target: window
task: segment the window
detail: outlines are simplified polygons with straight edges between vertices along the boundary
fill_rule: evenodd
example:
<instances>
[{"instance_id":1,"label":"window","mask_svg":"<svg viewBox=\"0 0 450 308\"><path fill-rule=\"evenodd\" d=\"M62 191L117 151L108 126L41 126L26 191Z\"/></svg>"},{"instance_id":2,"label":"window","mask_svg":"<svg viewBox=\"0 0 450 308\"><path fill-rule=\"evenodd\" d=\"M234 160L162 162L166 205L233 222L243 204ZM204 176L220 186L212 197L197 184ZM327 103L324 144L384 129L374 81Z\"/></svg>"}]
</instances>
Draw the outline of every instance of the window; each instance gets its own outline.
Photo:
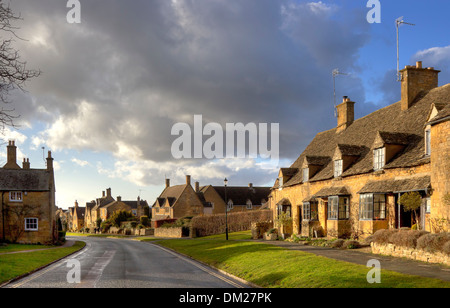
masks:
<instances>
[{"instance_id":1,"label":"window","mask_svg":"<svg viewBox=\"0 0 450 308\"><path fill-rule=\"evenodd\" d=\"M373 201L374 215L373 213L374 220L384 220L386 217L386 196L384 195L375 194L374 197Z\"/></svg>"},{"instance_id":2,"label":"window","mask_svg":"<svg viewBox=\"0 0 450 308\"><path fill-rule=\"evenodd\" d=\"M385 148L374 149L374 170L382 170L385 164Z\"/></svg>"},{"instance_id":3,"label":"window","mask_svg":"<svg viewBox=\"0 0 450 308\"><path fill-rule=\"evenodd\" d=\"M328 200L328 219L331 220L337 220L338 218L338 212L339 198L337 197L329 197Z\"/></svg>"},{"instance_id":4,"label":"window","mask_svg":"<svg viewBox=\"0 0 450 308\"><path fill-rule=\"evenodd\" d=\"M25 218L25 231L38 231L38 219L36 218Z\"/></svg>"},{"instance_id":5,"label":"window","mask_svg":"<svg viewBox=\"0 0 450 308\"><path fill-rule=\"evenodd\" d=\"M303 205L303 220L316 221L318 220L318 202L314 201L310 202L305 202Z\"/></svg>"},{"instance_id":6,"label":"window","mask_svg":"<svg viewBox=\"0 0 450 308\"><path fill-rule=\"evenodd\" d=\"M227 210L232 210L234 208L234 204L232 200L231 199L228 201Z\"/></svg>"},{"instance_id":7,"label":"window","mask_svg":"<svg viewBox=\"0 0 450 308\"><path fill-rule=\"evenodd\" d=\"M427 214L431 213L431 200L430 198L426 198L426 212Z\"/></svg>"},{"instance_id":8,"label":"window","mask_svg":"<svg viewBox=\"0 0 450 308\"><path fill-rule=\"evenodd\" d=\"M426 130L425 135L425 143L426 153L424 153L428 156L431 155L431 130Z\"/></svg>"},{"instance_id":9,"label":"window","mask_svg":"<svg viewBox=\"0 0 450 308\"><path fill-rule=\"evenodd\" d=\"M341 176L343 172L343 160L336 160L334 163L334 177L336 178Z\"/></svg>"},{"instance_id":10,"label":"window","mask_svg":"<svg viewBox=\"0 0 450 308\"><path fill-rule=\"evenodd\" d=\"M361 194L360 197L360 220L382 220L386 219L386 195L382 194Z\"/></svg>"},{"instance_id":11,"label":"window","mask_svg":"<svg viewBox=\"0 0 450 308\"><path fill-rule=\"evenodd\" d=\"M328 198L328 219L331 220L344 220L349 219L350 215L350 211L349 198L347 197L343 197L333 196Z\"/></svg>"},{"instance_id":12,"label":"window","mask_svg":"<svg viewBox=\"0 0 450 308\"><path fill-rule=\"evenodd\" d=\"M23 197L22 192L10 192L10 201L13 202L21 202L23 201Z\"/></svg>"},{"instance_id":13,"label":"window","mask_svg":"<svg viewBox=\"0 0 450 308\"><path fill-rule=\"evenodd\" d=\"M252 204L251 200L247 200L246 207L247 209L251 210L252 208Z\"/></svg>"},{"instance_id":14,"label":"window","mask_svg":"<svg viewBox=\"0 0 450 308\"><path fill-rule=\"evenodd\" d=\"M309 181L309 168L304 168L303 171L303 181L304 183Z\"/></svg>"}]
</instances>

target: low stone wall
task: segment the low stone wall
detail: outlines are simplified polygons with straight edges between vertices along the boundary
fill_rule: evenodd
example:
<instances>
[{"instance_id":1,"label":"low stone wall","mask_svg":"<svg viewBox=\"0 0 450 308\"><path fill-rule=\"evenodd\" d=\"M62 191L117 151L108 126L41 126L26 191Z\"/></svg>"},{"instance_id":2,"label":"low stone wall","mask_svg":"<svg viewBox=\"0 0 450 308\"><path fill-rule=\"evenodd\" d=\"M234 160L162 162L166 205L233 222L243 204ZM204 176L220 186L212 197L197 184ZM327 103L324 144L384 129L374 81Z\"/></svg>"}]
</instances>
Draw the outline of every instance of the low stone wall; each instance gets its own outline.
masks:
<instances>
[{"instance_id":1,"label":"low stone wall","mask_svg":"<svg viewBox=\"0 0 450 308\"><path fill-rule=\"evenodd\" d=\"M179 228L158 228L154 229L154 235L155 237L174 238L182 238L183 236L182 228L181 227Z\"/></svg>"},{"instance_id":2,"label":"low stone wall","mask_svg":"<svg viewBox=\"0 0 450 308\"><path fill-rule=\"evenodd\" d=\"M404 257L409 259L431 263L435 263L444 264L450 266L450 256L446 254L438 252L434 253L427 252L419 249L415 249L398 246L391 244L379 244L372 242L371 245L372 249L372 253L377 254L387 255L397 257Z\"/></svg>"}]
</instances>

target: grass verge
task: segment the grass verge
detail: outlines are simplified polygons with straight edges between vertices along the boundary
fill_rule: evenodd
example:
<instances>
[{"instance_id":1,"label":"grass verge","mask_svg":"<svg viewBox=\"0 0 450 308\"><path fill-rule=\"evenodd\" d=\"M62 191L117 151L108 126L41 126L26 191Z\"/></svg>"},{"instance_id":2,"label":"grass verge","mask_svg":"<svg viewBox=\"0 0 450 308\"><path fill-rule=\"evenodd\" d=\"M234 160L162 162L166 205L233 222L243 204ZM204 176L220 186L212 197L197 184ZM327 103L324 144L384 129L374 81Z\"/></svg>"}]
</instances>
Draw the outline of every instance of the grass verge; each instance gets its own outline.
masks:
<instances>
[{"instance_id":1,"label":"grass verge","mask_svg":"<svg viewBox=\"0 0 450 308\"><path fill-rule=\"evenodd\" d=\"M381 270L382 284L369 284L366 279L369 269L364 266L331 259L304 252L289 250L268 244L255 242L239 241L239 239L245 239L246 234L230 234L230 241L226 241L223 236L215 236L207 238L187 240L171 240L157 241L161 245L167 247L253 283L262 287L271 288L384 288L450 288L450 283L435 279L406 275L390 271Z\"/></svg>"},{"instance_id":2,"label":"grass verge","mask_svg":"<svg viewBox=\"0 0 450 308\"><path fill-rule=\"evenodd\" d=\"M27 253L22 253L7 255L0 255L0 285L15 278L29 273L80 250L85 246L84 242L77 241L72 247L58 248L43 251L39 251Z\"/></svg>"}]
</instances>

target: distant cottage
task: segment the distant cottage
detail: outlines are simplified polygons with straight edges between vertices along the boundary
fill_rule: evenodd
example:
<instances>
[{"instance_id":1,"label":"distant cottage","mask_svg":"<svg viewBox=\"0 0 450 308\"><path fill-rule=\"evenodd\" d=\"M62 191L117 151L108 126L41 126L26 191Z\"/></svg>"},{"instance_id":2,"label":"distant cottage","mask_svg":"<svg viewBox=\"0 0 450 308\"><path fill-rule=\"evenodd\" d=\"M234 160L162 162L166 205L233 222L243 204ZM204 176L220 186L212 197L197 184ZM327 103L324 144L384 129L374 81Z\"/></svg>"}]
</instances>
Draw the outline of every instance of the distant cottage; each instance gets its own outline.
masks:
<instances>
[{"instance_id":1,"label":"distant cottage","mask_svg":"<svg viewBox=\"0 0 450 308\"><path fill-rule=\"evenodd\" d=\"M337 126L333 129L318 134L296 161L288 168L281 168L272 190L270 205L276 217L282 213L288 213L293 219L293 226L290 232L307 236L317 234L334 237L366 236L380 229L407 227L414 226L434 232L450 229L450 120L450 84L438 88L438 71L433 68L422 68L422 62L417 62L416 66L408 66L402 70L401 93L401 101L374 112L358 120L354 119L354 103L347 96L337 108L338 115ZM407 192L418 192L422 199L419 221L415 221L411 212L407 212L399 202L400 197Z\"/></svg>"},{"instance_id":2,"label":"distant cottage","mask_svg":"<svg viewBox=\"0 0 450 308\"><path fill-rule=\"evenodd\" d=\"M0 223L0 241L30 244L51 244L55 243L57 239L55 195L55 185L53 165L53 159L49 150L46 169L31 169L29 160L24 158L22 169L17 163L17 148L14 141L9 141L7 148L7 162L4 167L0 169L0 186L1 200Z\"/></svg>"},{"instance_id":3,"label":"distant cottage","mask_svg":"<svg viewBox=\"0 0 450 308\"><path fill-rule=\"evenodd\" d=\"M245 187L227 187L225 196L225 187L221 186L200 186L199 182L195 182L194 189L191 184L191 175L186 175L186 184L173 186L170 185L170 179L166 179L166 186L161 195L157 198L152 207L152 222L174 219L178 219L184 217L217 214L224 214L226 209L230 212L237 212L261 209L262 207L267 205L271 187L254 187L252 183Z\"/></svg>"}]
</instances>

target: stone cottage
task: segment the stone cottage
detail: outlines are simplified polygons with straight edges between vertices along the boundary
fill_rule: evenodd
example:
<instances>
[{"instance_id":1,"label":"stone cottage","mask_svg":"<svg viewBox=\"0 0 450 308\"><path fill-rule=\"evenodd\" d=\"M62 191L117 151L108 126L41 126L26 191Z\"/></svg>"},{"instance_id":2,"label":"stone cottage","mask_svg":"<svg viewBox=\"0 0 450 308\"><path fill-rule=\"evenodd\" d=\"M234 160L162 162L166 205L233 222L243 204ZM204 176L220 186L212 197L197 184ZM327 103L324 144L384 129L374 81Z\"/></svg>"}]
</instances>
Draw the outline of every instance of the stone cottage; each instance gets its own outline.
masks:
<instances>
[{"instance_id":1,"label":"stone cottage","mask_svg":"<svg viewBox=\"0 0 450 308\"><path fill-rule=\"evenodd\" d=\"M49 150L46 160L47 164L46 169L31 169L29 159L24 159L22 167L17 164L17 148L14 141L9 141L7 148L7 162L4 167L0 169L0 186L1 200L0 223L0 241L14 242L28 244L51 244L56 242L57 238L55 196L55 185L53 165L53 159Z\"/></svg>"},{"instance_id":2,"label":"stone cottage","mask_svg":"<svg viewBox=\"0 0 450 308\"><path fill-rule=\"evenodd\" d=\"M294 219L291 232L308 236L317 234L331 237L366 236L380 229L418 226L429 231L449 230L450 136L450 84L438 87L438 70L422 67L422 62L417 62L415 66L407 66L401 72L401 100L359 119L354 119L354 103L348 97L344 97L343 102L337 108L338 115L336 127L318 134L294 163L288 168L281 168L272 190L270 204L276 218L282 212L288 213ZM418 220L399 203L400 197L406 192L418 192L422 199Z\"/></svg>"}]
</instances>

